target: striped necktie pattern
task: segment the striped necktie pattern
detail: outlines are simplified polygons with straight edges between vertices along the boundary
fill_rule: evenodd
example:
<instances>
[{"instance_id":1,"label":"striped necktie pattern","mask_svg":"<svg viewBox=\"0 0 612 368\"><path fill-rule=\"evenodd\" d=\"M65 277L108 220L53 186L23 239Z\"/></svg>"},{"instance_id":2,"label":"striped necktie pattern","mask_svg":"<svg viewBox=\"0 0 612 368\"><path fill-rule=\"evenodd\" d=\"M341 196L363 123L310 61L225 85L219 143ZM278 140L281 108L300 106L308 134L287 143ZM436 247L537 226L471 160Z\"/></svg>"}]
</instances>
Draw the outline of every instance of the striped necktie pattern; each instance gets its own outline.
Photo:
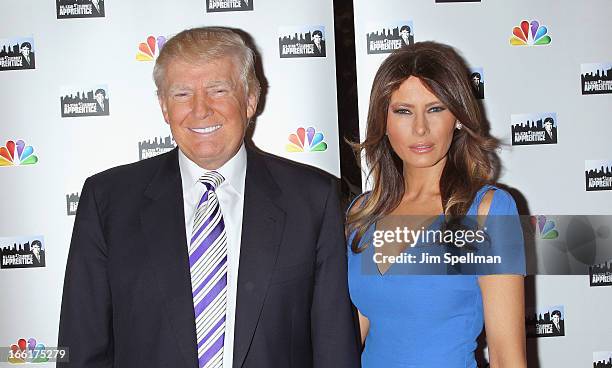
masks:
<instances>
[{"instance_id":1,"label":"striped necktie pattern","mask_svg":"<svg viewBox=\"0 0 612 368\"><path fill-rule=\"evenodd\" d=\"M212 171L203 175L198 181L206 186L206 190L198 204L194 218L192 235L189 246L189 259L196 328L198 361L200 368L219 368L223 366L223 348L225 332L227 281L227 239L224 222L219 203L215 190L224 181L224 177L218 172Z\"/></svg>"}]
</instances>

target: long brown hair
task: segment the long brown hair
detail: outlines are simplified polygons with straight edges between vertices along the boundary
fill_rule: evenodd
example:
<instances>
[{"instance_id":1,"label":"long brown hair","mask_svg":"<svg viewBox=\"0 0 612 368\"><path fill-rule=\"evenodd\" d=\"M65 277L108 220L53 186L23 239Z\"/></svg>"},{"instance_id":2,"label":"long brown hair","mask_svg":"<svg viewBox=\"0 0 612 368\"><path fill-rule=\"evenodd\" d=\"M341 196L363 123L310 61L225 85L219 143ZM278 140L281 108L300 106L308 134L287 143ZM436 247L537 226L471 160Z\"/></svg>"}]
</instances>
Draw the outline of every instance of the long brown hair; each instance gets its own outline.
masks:
<instances>
[{"instance_id":1,"label":"long brown hair","mask_svg":"<svg viewBox=\"0 0 612 368\"><path fill-rule=\"evenodd\" d=\"M440 190L446 223L452 222L466 214L477 191L485 184L490 183L495 179L498 160L495 151L499 144L498 140L488 135L486 122L469 80L469 72L464 61L454 49L449 46L434 42L419 42L395 51L381 64L375 76L371 91L365 140L360 144L354 144L358 157L364 154L366 163L370 170L368 177L372 179L372 191L362 204L351 210L347 219L347 233L356 232L350 246L354 253L359 253L368 246L358 246L368 227L395 209L400 203L405 191L402 160L393 150L386 135L388 109L392 93L410 76L416 77L443 103L462 125L461 129L455 131L440 181Z\"/></svg>"}]
</instances>

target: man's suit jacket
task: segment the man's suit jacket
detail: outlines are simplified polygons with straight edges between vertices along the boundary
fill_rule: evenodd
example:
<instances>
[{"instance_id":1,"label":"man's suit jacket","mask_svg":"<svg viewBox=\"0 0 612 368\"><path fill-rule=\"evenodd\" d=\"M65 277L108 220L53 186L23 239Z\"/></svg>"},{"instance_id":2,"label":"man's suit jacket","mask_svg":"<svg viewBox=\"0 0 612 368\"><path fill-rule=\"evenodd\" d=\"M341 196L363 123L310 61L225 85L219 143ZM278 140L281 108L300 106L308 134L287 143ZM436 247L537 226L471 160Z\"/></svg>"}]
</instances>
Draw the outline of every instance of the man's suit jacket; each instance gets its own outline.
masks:
<instances>
[{"instance_id":1,"label":"man's suit jacket","mask_svg":"<svg viewBox=\"0 0 612 368\"><path fill-rule=\"evenodd\" d=\"M29 57L29 63L23 55L22 56L22 61L23 69L35 69L35 56L34 52L30 52Z\"/></svg>"},{"instance_id":2,"label":"man's suit jacket","mask_svg":"<svg viewBox=\"0 0 612 368\"><path fill-rule=\"evenodd\" d=\"M326 56L325 41L323 40L322 39L320 43L321 49L320 51L314 43L313 41L314 49L314 55L319 56Z\"/></svg>"},{"instance_id":3,"label":"man's suit jacket","mask_svg":"<svg viewBox=\"0 0 612 368\"><path fill-rule=\"evenodd\" d=\"M98 4L100 10L99 10L92 4L92 15L100 17L104 17L105 16L105 12L104 1L102 0L100 0Z\"/></svg>"},{"instance_id":4,"label":"man's suit jacket","mask_svg":"<svg viewBox=\"0 0 612 368\"><path fill-rule=\"evenodd\" d=\"M83 188L75 221L65 277L58 345L70 347L70 367L197 367L195 322L186 242L182 190L177 148L168 153L140 162L111 169L87 179ZM234 343L234 367L321 367L346 368L359 366L358 346L347 288L346 250L341 213L333 180L315 171L248 148Z\"/></svg>"},{"instance_id":5,"label":"man's suit jacket","mask_svg":"<svg viewBox=\"0 0 612 368\"><path fill-rule=\"evenodd\" d=\"M36 267L41 267L45 266L45 255L44 250L41 250L40 255L40 259L41 260L37 259L35 255L33 255L33 266Z\"/></svg>"},{"instance_id":6,"label":"man's suit jacket","mask_svg":"<svg viewBox=\"0 0 612 368\"><path fill-rule=\"evenodd\" d=\"M545 139L544 143L557 143L556 135L557 133L557 128L555 127L553 127L551 132L552 134L552 136L547 133L549 132L545 131Z\"/></svg>"},{"instance_id":7,"label":"man's suit jacket","mask_svg":"<svg viewBox=\"0 0 612 368\"><path fill-rule=\"evenodd\" d=\"M553 330L553 334L559 336L564 334L564 321L560 320L562 321L559 321L559 329L554 323L552 324Z\"/></svg>"}]
</instances>

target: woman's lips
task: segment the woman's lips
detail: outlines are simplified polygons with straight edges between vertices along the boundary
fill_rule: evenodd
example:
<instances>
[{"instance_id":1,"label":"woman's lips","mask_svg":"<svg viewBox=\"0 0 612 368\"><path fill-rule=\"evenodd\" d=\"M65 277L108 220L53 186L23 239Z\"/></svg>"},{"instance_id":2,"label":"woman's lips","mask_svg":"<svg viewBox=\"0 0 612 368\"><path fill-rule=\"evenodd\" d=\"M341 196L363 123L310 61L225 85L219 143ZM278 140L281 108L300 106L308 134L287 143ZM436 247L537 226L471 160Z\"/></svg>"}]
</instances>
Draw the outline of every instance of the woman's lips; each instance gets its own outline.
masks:
<instances>
[{"instance_id":1,"label":"woman's lips","mask_svg":"<svg viewBox=\"0 0 612 368\"><path fill-rule=\"evenodd\" d=\"M416 153L427 153L433 150L433 144L429 143L421 143L409 146L410 150Z\"/></svg>"}]
</instances>

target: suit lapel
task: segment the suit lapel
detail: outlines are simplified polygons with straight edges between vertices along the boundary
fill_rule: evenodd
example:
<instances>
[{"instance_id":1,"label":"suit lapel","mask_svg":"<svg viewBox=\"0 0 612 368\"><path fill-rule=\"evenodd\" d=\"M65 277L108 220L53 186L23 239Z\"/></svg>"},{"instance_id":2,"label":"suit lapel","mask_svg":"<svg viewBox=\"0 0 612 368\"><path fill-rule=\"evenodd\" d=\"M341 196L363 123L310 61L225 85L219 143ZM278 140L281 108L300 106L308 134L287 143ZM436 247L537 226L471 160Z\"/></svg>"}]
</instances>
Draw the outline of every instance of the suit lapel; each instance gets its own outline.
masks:
<instances>
[{"instance_id":1,"label":"suit lapel","mask_svg":"<svg viewBox=\"0 0 612 368\"><path fill-rule=\"evenodd\" d=\"M141 213L141 220L142 230L146 240L148 256L158 281L160 292L171 326L174 330L177 344L185 361L185 366L197 367L195 320L191 289L190 272L186 244L184 212L181 177L178 162L178 149L174 150L167 154L156 175L150 183L144 194L146 198Z\"/></svg>"},{"instance_id":2,"label":"suit lapel","mask_svg":"<svg viewBox=\"0 0 612 368\"><path fill-rule=\"evenodd\" d=\"M253 338L261 312L272 272L275 266L280 242L284 226L285 213L279 203L281 191L269 172L262 155L247 146L247 163L240 258L238 279L234 341L234 367L242 367Z\"/></svg>"}]
</instances>

